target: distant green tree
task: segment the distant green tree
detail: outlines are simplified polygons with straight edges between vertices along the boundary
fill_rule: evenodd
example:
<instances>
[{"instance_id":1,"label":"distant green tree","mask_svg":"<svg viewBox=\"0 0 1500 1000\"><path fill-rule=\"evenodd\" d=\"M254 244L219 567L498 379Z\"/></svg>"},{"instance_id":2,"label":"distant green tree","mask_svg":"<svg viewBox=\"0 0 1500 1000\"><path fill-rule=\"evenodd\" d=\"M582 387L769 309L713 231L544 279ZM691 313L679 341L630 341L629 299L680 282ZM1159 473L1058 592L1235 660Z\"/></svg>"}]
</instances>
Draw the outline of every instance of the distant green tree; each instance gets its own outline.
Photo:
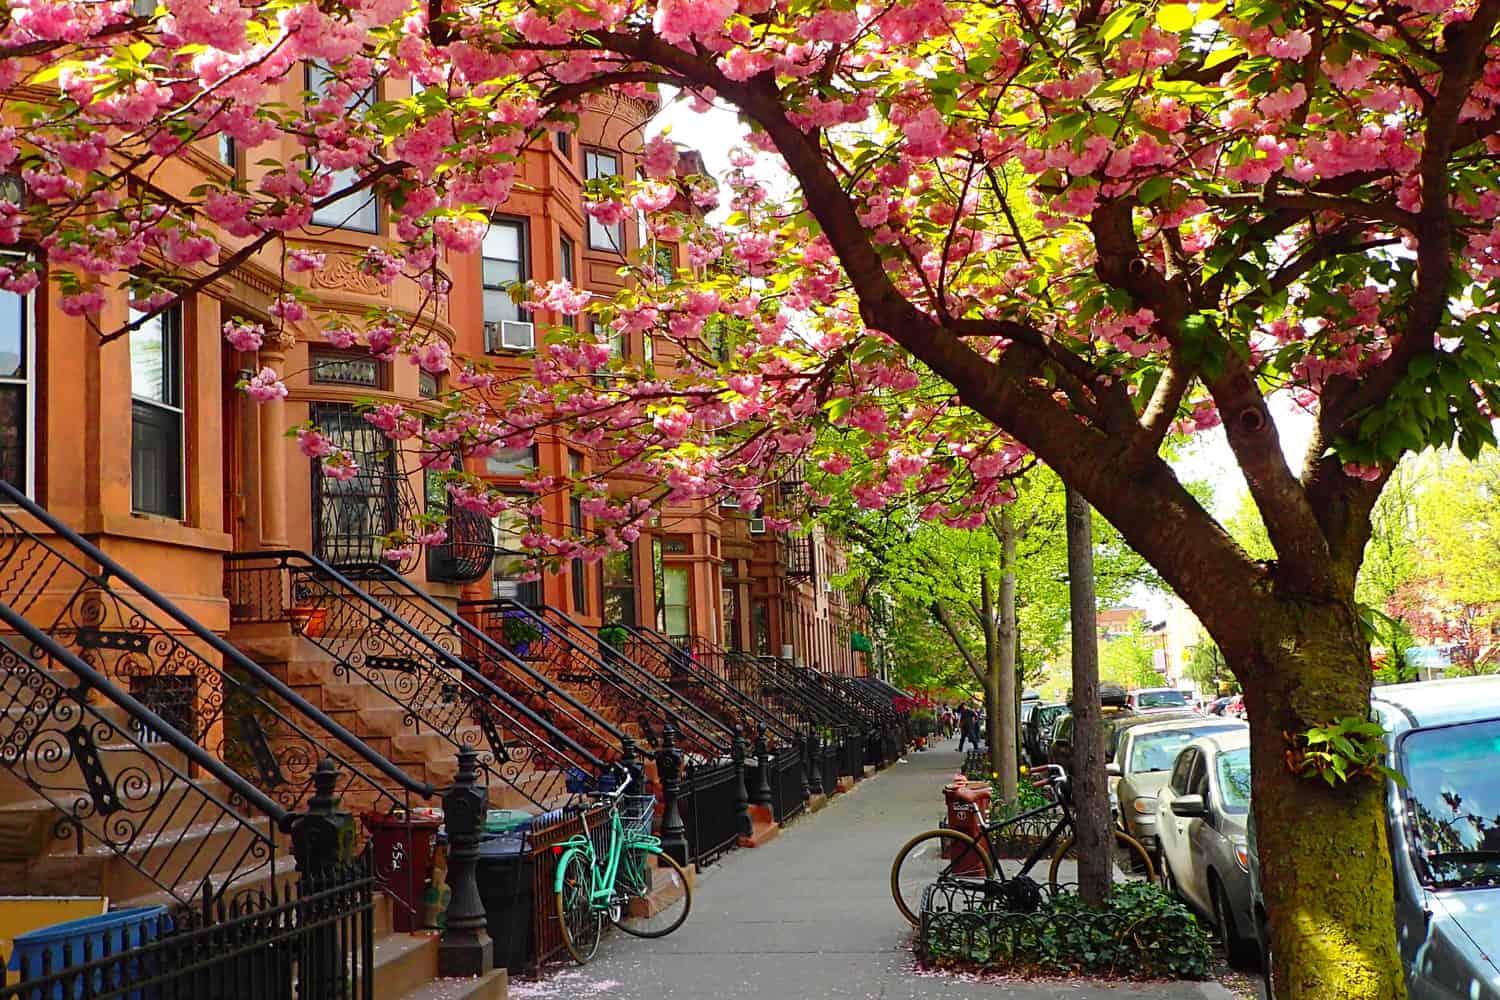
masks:
<instances>
[{"instance_id":1,"label":"distant green tree","mask_svg":"<svg viewBox=\"0 0 1500 1000\"><path fill-rule=\"evenodd\" d=\"M1155 665L1154 646L1142 622L1136 622L1125 633L1106 638L1100 645L1100 681L1119 684L1128 690L1132 689L1161 686L1162 678Z\"/></svg>"}]
</instances>

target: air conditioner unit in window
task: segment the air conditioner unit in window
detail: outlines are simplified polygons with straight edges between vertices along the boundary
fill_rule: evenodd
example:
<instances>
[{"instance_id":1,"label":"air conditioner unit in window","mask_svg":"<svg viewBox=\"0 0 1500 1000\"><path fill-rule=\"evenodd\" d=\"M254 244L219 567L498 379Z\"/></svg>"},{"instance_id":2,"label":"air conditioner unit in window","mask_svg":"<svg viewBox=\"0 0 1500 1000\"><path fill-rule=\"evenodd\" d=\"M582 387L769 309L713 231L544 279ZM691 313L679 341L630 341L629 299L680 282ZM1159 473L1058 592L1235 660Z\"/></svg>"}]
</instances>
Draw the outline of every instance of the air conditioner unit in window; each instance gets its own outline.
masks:
<instances>
[{"instance_id":1,"label":"air conditioner unit in window","mask_svg":"<svg viewBox=\"0 0 1500 1000\"><path fill-rule=\"evenodd\" d=\"M523 321L507 321L500 323L500 347L509 350L531 350L534 346L534 327L532 323Z\"/></svg>"},{"instance_id":2,"label":"air conditioner unit in window","mask_svg":"<svg viewBox=\"0 0 1500 1000\"><path fill-rule=\"evenodd\" d=\"M825 580L823 584L823 588L824 592L830 594L834 592L834 588L831 581Z\"/></svg>"},{"instance_id":3,"label":"air conditioner unit in window","mask_svg":"<svg viewBox=\"0 0 1500 1000\"><path fill-rule=\"evenodd\" d=\"M766 525L765 518L761 517L753 517L749 519L749 530L750 534L762 534L766 533Z\"/></svg>"}]
</instances>

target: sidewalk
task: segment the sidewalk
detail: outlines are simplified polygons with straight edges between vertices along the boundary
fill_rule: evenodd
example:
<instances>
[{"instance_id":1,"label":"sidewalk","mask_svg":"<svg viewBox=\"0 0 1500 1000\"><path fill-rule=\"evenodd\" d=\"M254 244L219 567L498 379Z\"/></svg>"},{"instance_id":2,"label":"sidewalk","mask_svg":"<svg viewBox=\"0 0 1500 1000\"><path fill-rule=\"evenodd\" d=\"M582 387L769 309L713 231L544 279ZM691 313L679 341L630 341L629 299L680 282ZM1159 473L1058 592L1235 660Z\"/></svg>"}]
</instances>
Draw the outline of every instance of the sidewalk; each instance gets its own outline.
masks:
<instances>
[{"instance_id":1,"label":"sidewalk","mask_svg":"<svg viewBox=\"0 0 1500 1000\"><path fill-rule=\"evenodd\" d=\"M1231 997L1215 983L1149 984L1109 987L1060 983L1000 985L914 971L911 964L909 927L896 911L889 894L889 867L896 850L914 833L933 827L942 810L939 786L960 767L962 759L949 742L944 749L916 753L830 802L823 811L796 819L783 834L765 847L735 851L700 875L689 920L678 932L661 941L637 941L617 932L607 935L594 962L585 968L562 967L540 983L512 980L510 996L516 1000L562 1000L576 997L603 1000L761 1000L765 998L856 1000L1199 1000Z\"/></svg>"}]
</instances>

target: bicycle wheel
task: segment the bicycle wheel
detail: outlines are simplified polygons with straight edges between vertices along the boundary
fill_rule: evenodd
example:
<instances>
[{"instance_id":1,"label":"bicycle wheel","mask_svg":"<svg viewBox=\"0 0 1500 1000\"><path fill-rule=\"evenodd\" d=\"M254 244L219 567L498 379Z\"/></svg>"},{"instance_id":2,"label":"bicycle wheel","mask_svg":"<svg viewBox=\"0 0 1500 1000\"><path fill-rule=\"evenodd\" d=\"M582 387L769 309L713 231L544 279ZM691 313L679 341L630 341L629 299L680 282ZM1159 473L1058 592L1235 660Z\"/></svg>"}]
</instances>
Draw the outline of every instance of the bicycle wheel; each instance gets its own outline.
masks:
<instances>
[{"instance_id":1,"label":"bicycle wheel","mask_svg":"<svg viewBox=\"0 0 1500 1000\"><path fill-rule=\"evenodd\" d=\"M593 873L587 857L581 853L575 853L566 860L562 885L556 896L556 910L565 947L576 963L582 965L590 961L597 950L604 920L604 914L592 906Z\"/></svg>"},{"instance_id":2,"label":"bicycle wheel","mask_svg":"<svg viewBox=\"0 0 1500 1000\"><path fill-rule=\"evenodd\" d=\"M635 848L627 849L621 860L622 866L629 866L630 870L644 873L645 892L637 892L633 886L629 897L617 908L612 908L610 916L613 925L631 935L643 938L660 938L672 933L684 923L691 909L692 890L685 871L671 856Z\"/></svg>"},{"instance_id":3,"label":"bicycle wheel","mask_svg":"<svg viewBox=\"0 0 1500 1000\"><path fill-rule=\"evenodd\" d=\"M914 926L919 923L918 911L923 893L928 886L944 877L991 878L995 869L987 851L968 835L952 829L940 828L917 834L898 851L892 865L890 880L892 896L899 911Z\"/></svg>"},{"instance_id":4,"label":"bicycle wheel","mask_svg":"<svg viewBox=\"0 0 1500 1000\"><path fill-rule=\"evenodd\" d=\"M1133 874L1137 869L1144 873L1144 881L1154 882L1156 878L1154 866L1149 853L1141 843L1122 831L1116 829L1113 831L1116 849L1123 848L1131 860L1130 868ZM1054 887L1058 884L1057 877L1061 863L1074 847L1075 839L1074 835L1068 835L1059 844L1052 858L1048 873L1048 883Z\"/></svg>"}]
</instances>

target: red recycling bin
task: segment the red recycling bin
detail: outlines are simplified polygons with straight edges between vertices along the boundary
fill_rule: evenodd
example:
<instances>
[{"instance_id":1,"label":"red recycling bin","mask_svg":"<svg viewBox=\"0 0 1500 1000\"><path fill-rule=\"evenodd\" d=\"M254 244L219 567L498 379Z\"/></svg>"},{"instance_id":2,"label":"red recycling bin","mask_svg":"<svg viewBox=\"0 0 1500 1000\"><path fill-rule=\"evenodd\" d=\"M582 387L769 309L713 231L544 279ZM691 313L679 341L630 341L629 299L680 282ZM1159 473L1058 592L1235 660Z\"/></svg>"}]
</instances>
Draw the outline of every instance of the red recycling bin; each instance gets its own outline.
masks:
<instances>
[{"instance_id":1,"label":"red recycling bin","mask_svg":"<svg viewBox=\"0 0 1500 1000\"><path fill-rule=\"evenodd\" d=\"M409 815L403 809L389 813L367 812L360 817L370 835L375 879L399 901L393 912L393 929L398 932L410 932L421 928L420 914L423 892L430 872L435 836L442 824L441 812L420 808Z\"/></svg>"},{"instance_id":2,"label":"red recycling bin","mask_svg":"<svg viewBox=\"0 0 1500 1000\"><path fill-rule=\"evenodd\" d=\"M968 835L980 845L981 852L988 849L981 825L989 815L992 789L987 785L954 783L944 786L943 790L947 811L945 826ZM965 850L963 858L955 857L962 849L950 841L944 844L943 858L958 862L953 866L952 874L964 876L984 876L983 858Z\"/></svg>"}]
</instances>

